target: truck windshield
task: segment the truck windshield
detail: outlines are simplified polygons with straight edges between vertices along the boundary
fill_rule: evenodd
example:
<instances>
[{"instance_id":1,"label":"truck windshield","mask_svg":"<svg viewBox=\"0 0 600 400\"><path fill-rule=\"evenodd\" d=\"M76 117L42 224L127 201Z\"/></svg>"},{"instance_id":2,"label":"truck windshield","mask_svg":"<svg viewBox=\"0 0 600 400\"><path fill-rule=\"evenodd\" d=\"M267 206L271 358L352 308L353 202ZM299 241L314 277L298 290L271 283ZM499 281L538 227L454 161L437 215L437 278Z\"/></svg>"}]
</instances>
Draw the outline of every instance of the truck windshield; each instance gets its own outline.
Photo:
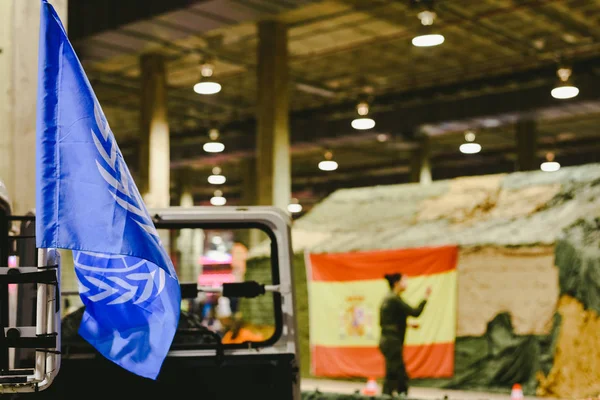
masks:
<instances>
[{"instance_id":1,"label":"truck windshield","mask_svg":"<svg viewBox=\"0 0 600 400\"><path fill-rule=\"evenodd\" d=\"M242 298L226 297L219 293L205 292L201 289L218 288L227 283L253 281L266 285L278 284L278 277L272 272L277 271L277 266L272 264L271 246L265 246L258 257L251 257L255 248L252 244L269 243L269 236L259 228L248 229L181 229L168 231L168 247L180 281L185 283L196 282L200 290L196 298L182 299L182 314L179 333L173 345L174 349L199 343L206 338L195 335L200 325L217 334L224 345L238 345L244 343L266 343L272 340L276 332L275 294L269 292L254 298Z\"/></svg>"},{"instance_id":2,"label":"truck windshield","mask_svg":"<svg viewBox=\"0 0 600 400\"><path fill-rule=\"evenodd\" d=\"M180 284L198 284L198 294L182 291L181 314L178 329L171 348L173 350L214 348L219 341L226 347L241 348L268 346L279 339L281 328L281 299L278 293L268 292L255 298L243 298L225 297L215 289L221 288L223 284L235 282L254 281L266 285L275 285L279 283L279 276L275 246L269 245L271 241L266 229L261 227L245 228L210 229L162 227L157 222L157 227L163 243L172 259ZM63 291L69 294L63 297L63 318L62 341L64 351L74 353L93 350L77 333L84 308L76 291L77 283L74 275L70 251L63 251Z\"/></svg>"}]
</instances>

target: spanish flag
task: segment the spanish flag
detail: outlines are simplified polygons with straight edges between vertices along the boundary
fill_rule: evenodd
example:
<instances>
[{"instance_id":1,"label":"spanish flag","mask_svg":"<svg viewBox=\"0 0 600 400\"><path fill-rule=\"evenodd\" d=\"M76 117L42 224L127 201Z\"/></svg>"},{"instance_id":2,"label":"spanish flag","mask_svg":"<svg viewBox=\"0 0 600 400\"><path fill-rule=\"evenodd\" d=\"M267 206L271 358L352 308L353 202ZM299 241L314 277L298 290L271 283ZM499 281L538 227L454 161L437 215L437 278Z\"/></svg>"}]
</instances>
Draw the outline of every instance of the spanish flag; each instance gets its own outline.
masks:
<instances>
[{"instance_id":1,"label":"spanish flag","mask_svg":"<svg viewBox=\"0 0 600 400\"><path fill-rule=\"evenodd\" d=\"M380 332L379 323L379 307L389 288L383 275L398 272L409 277L407 290L402 294L403 300L415 307L422 300L427 287L432 287L432 293L421 316L408 322L419 322L419 329L408 328L404 349L407 371L411 378L435 378L452 377L454 370L454 348L456 328L457 288L456 268L458 253L457 246L446 246L398 250L306 255L309 299L309 317L311 352L311 367L313 376L334 377L384 377L384 360L378 348Z\"/></svg>"}]
</instances>

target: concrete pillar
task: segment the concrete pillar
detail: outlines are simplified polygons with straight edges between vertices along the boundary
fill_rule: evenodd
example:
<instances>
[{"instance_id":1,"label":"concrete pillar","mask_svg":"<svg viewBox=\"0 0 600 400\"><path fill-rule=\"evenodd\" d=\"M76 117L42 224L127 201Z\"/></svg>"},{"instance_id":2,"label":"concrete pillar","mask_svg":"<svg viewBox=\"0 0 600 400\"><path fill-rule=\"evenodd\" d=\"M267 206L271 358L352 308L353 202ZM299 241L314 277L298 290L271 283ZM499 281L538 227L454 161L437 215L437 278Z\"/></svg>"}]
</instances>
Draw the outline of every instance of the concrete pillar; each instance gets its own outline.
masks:
<instances>
[{"instance_id":1,"label":"concrete pillar","mask_svg":"<svg viewBox=\"0 0 600 400\"><path fill-rule=\"evenodd\" d=\"M275 205L286 211L291 197L291 175L289 121L289 104L287 28L282 22L271 20L258 22L258 31L259 41L257 51L258 62L257 73L257 89L258 93L257 102L257 177L257 205Z\"/></svg>"},{"instance_id":2,"label":"concrete pillar","mask_svg":"<svg viewBox=\"0 0 600 400\"><path fill-rule=\"evenodd\" d=\"M36 133L36 116L40 7L41 1L0 0L0 180L4 181L11 199L13 212L21 215L35 208L35 155ZM50 0L66 28L67 24L67 0Z\"/></svg>"},{"instance_id":3,"label":"concrete pillar","mask_svg":"<svg viewBox=\"0 0 600 400\"><path fill-rule=\"evenodd\" d=\"M419 139L419 146L415 149L413 151L411 155L410 177L410 181L414 183L418 182L425 185L431 184L432 178L430 160L430 141L429 137L425 135Z\"/></svg>"},{"instance_id":4,"label":"concrete pillar","mask_svg":"<svg viewBox=\"0 0 600 400\"><path fill-rule=\"evenodd\" d=\"M241 196L240 205L245 206L251 206L257 204L257 198L256 194L257 188L257 181L256 177L257 169L256 158L250 157L243 160L242 161L240 166L242 174L242 192Z\"/></svg>"},{"instance_id":5,"label":"concrete pillar","mask_svg":"<svg viewBox=\"0 0 600 400\"><path fill-rule=\"evenodd\" d=\"M258 186L257 173L257 163L255 157L250 157L245 159L241 162L240 167L242 178L242 190L240 202L240 206L250 206L257 205L257 190ZM258 244L262 241L268 238L263 232L257 229L246 229L237 231L235 240L249 249Z\"/></svg>"},{"instance_id":6,"label":"concrete pillar","mask_svg":"<svg viewBox=\"0 0 600 400\"><path fill-rule=\"evenodd\" d=\"M40 13L41 1L0 0L0 180L5 183L11 200L13 214L23 215L35 209L36 121L38 62ZM75 290L77 286L71 251L62 251L61 286L63 290ZM68 29L67 18L68 0L50 0L66 29ZM71 299L75 306L80 304L80 300L78 296Z\"/></svg>"},{"instance_id":7,"label":"concrete pillar","mask_svg":"<svg viewBox=\"0 0 600 400\"><path fill-rule=\"evenodd\" d=\"M168 207L170 202L170 154L169 131L167 108L166 61L163 54L151 53L142 55L140 59L141 79L141 133L138 181L136 183L148 208Z\"/></svg>"},{"instance_id":8,"label":"concrete pillar","mask_svg":"<svg viewBox=\"0 0 600 400\"><path fill-rule=\"evenodd\" d=\"M536 121L532 119L525 119L517 121L515 128L515 136L516 144L517 162L516 169L519 171L524 171L535 170L539 168L539 163L536 156L537 148L537 136Z\"/></svg>"}]
</instances>

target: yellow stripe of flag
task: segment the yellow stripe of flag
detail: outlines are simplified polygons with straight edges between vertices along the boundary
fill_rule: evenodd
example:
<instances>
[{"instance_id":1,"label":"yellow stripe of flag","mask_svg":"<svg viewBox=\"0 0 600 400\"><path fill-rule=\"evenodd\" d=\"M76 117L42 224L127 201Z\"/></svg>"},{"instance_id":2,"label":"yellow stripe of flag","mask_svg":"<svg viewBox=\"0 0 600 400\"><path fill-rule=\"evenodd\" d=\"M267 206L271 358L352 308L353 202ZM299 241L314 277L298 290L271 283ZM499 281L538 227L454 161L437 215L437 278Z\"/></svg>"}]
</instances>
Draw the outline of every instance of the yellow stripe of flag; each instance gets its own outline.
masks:
<instances>
[{"instance_id":1,"label":"yellow stripe of flag","mask_svg":"<svg viewBox=\"0 0 600 400\"><path fill-rule=\"evenodd\" d=\"M309 283L309 299L311 307L310 318L310 332L311 344L334 347L366 347L377 346L380 334L379 323L379 306L389 287L384 279L380 280L370 280L335 282L318 281ZM409 279L407 290L401 295L409 305L416 306L422 299L427 287L431 286L432 294L420 318L412 318L408 320L421 324L419 329L408 329L405 345L415 345L454 342L456 329L456 270L444 273L413 277Z\"/></svg>"}]
</instances>

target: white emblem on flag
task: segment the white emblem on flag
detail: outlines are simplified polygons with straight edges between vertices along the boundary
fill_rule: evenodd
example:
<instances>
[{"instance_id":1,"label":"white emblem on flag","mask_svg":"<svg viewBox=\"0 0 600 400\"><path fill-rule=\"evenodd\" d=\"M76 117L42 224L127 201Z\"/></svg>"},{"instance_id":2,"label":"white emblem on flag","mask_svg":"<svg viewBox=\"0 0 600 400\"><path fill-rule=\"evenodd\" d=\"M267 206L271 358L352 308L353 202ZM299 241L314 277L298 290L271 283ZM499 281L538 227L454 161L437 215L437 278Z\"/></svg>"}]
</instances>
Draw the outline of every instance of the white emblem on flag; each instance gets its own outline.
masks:
<instances>
[{"instance_id":1,"label":"white emblem on flag","mask_svg":"<svg viewBox=\"0 0 600 400\"><path fill-rule=\"evenodd\" d=\"M165 285L165 271L157 266L142 259L136 259L134 264L128 266L128 261L135 258L118 255L107 255L85 252L79 252L73 261L87 282L83 282L78 276L80 294L86 296L90 301L95 302L118 296L110 301L108 305L120 304L134 300L134 304L139 304L148 300L152 295L155 284L157 278L157 295L161 293ZM90 259L107 259L116 264L109 268L88 265ZM82 255L89 257L87 262L81 260ZM89 286L93 286L97 289L92 290ZM137 294L141 288L141 294Z\"/></svg>"},{"instance_id":2,"label":"white emblem on flag","mask_svg":"<svg viewBox=\"0 0 600 400\"><path fill-rule=\"evenodd\" d=\"M97 168L104 179L116 192L111 191L111 195L120 206L129 212L128 216L132 218L139 226L160 241L159 236L146 210L140 195L134 185L128 178L128 171L122 157L117 156L117 148L113 134L107 122L101 115L101 111L95 102L94 109L95 120L100 131L100 135L92 129L92 137L99 154L109 167L107 168L96 159Z\"/></svg>"},{"instance_id":3,"label":"white emblem on flag","mask_svg":"<svg viewBox=\"0 0 600 400\"><path fill-rule=\"evenodd\" d=\"M146 301L153 295L155 286L159 295L165 286L165 271L146 260L119 255L108 255L86 252L77 252L74 262L78 269L79 293L92 302L108 301L108 305L121 304L132 301L137 305ZM100 174L106 182L111 195L119 206L128 211L127 215L145 231L151 235L160 243L160 238L152 221L134 184L130 180L127 168L121 156L117 155L117 146L113 134L98 105L95 102L94 109L95 120L100 133L91 130L93 140L100 157L95 161ZM95 261L102 265L109 263L111 267L97 267ZM137 260L131 265L127 264L132 260ZM101 158L106 164L100 163Z\"/></svg>"}]
</instances>

